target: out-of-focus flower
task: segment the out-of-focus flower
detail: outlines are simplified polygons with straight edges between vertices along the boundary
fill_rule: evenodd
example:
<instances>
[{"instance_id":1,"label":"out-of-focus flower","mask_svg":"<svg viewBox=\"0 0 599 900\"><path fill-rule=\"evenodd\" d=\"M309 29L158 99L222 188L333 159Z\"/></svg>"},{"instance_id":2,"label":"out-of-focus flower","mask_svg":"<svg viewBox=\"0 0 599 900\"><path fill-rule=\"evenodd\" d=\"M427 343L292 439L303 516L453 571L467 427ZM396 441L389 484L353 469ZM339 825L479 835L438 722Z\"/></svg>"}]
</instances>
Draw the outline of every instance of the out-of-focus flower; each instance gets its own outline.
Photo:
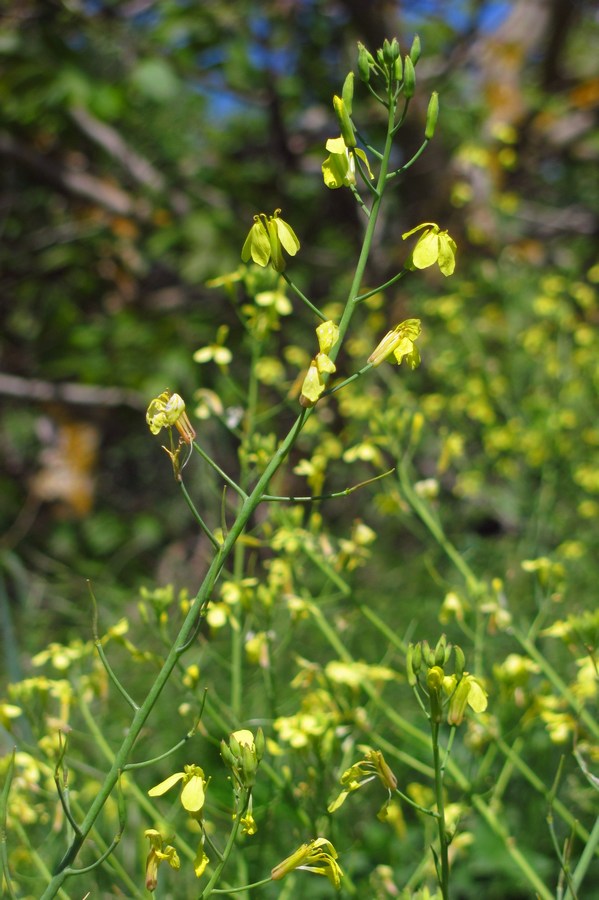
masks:
<instances>
[{"instance_id":1,"label":"out-of-focus flower","mask_svg":"<svg viewBox=\"0 0 599 900\"><path fill-rule=\"evenodd\" d=\"M157 886L159 865L164 861L168 862L169 866L174 869L180 869L180 860L174 847L170 845L164 846L164 842L160 832L154 829L148 829L143 833L150 840L150 850L146 862L145 886L148 891L153 892Z\"/></svg>"}]
</instances>

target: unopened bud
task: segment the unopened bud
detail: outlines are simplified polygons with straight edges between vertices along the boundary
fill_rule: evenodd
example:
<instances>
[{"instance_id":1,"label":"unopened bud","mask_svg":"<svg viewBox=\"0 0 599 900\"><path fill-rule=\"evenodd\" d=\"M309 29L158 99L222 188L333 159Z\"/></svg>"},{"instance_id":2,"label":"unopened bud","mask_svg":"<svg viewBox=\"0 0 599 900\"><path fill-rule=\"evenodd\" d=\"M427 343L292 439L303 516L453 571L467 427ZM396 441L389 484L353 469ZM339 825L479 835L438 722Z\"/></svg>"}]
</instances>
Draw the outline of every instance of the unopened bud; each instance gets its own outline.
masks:
<instances>
[{"instance_id":1,"label":"unopened bud","mask_svg":"<svg viewBox=\"0 0 599 900\"><path fill-rule=\"evenodd\" d=\"M445 654L447 642L446 637L443 633L439 639L436 646L434 653L434 662L435 666L442 666L445 662Z\"/></svg>"},{"instance_id":2,"label":"unopened bud","mask_svg":"<svg viewBox=\"0 0 599 900\"><path fill-rule=\"evenodd\" d=\"M220 750L221 756L226 765L231 768L235 766L237 761L236 758L229 748L228 744L223 740L221 740L220 745Z\"/></svg>"},{"instance_id":3,"label":"unopened bud","mask_svg":"<svg viewBox=\"0 0 599 900\"><path fill-rule=\"evenodd\" d=\"M358 43L358 72L361 79L364 83L368 83L370 81L371 67L375 66L375 61L370 53L362 43Z\"/></svg>"},{"instance_id":4,"label":"unopened bud","mask_svg":"<svg viewBox=\"0 0 599 900\"><path fill-rule=\"evenodd\" d=\"M259 763L263 757L265 748L265 740L264 733L262 728L258 728L255 737L255 745L256 757Z\"/></svg>"},{"instance_id":5,"label":"unopened bud","mask_svg":"<svg viewBox=\"0 0 599 900\"><path fill-rule=\"evenodd\" d=\"M428 670L426 679L428 688L432 692L440 692L443 683L444 673L440 666L433 666Z\"/></svg>"},{"instance_id":6,"label":"unopened bud","mask_svg":"<svg viewBox=\"0 0 599 900\"><path fill-rule=\"evenodd\" d=\"M398 56L394 62L393 71L393 75L396 82L401 82L403 73L403 66L401 56Z\"/></svg>"},{"instance_id":7,"label":"unopened bud","mask_svg":"<svg viewBox=\"0 0 599 900\"><path fill-rule=\"evenodd\" d=\"M425 140L431 140L434 135L439 113L439 105L438 94L435 90L431 96L428 106L427 113L425 131Z\"/></svg>"},{"instance_id":8,"label":"unopened bud","mask_svg":"<svg viewBox=\"0 0 599 900\"><path fill-rule=\"evenodd\" d=\"M426 640L422 642L422 657L426 665L430 667L434 666L435 662L435 654L431 649L429 644Z\"/></svg>"},{"instance_id":9,"label":"unopened bud","mask_svg":"<svg viewBox=\"0 0 599 900\"><path fill-rule=\"evenodd\" d=\"M354 88L354 74L352 70L348 74L344 82L342 90L342 99L348 114L350 117L352 114Z\"/></svg>"},{"instance_id":10,"label":"unopened bud","mask_svg":"<svg viewBox=\"0 0 599 900\"><path fill-rule=\"evenodd\" d=\"M462 677L464 672L465 664L465 655L462 649L457 645L455 645L454 650L454 671L457 678L459 681Z\"/></svg>"},{"instance_id":11,"label":"unopened bud","mask_svg":"<svg viewBox=\"0 0 599 900\"><path fill-rule=\"evenodd\" d=\"M406 658L407 681L410 686L413 687L417 684L417 677L413 667L414 645L410 643L408 647Z\"/></svg>"},{"instance_id":12,"label":"unopened bud","mask_svg":"<svg viewBox=\"0 0 599 900\"><path fill-rule=\"evenodd\" d=\"M420 39L418 33L414 37L410 51L410 58L415 67L421 55L421 44Z\"/></svg>"},{"instance_id":13,"label":"unopened bud","mask_svg":"<svg viewBox=\"0 0 599 900\"><path fill-rule=\"evenodd\" d=\"M353 126L347 109L343 99L335 95L333 99L333 103L344 142L346 147L350 149L356 147L356 140Z\"/></svg>"},{"instance_id":14,"label":"unopened bud","mask_svg":"<svg viewBox=\"0 0 599 900\"><path fill-rule=\"evenodd\" d=\"M405 98L409 99L414 96L415 90L416 78L414 66L413 62L410 56L405 56L404 69L403 92Z\"/></svg>"},{"instance_id":15,"label":"unopened bud","mask_svg":"<svg viewBox=\"0 0 599 900\"><path fill-rule=\"evenodd\" d=\"M390 70L398 55L399 57L399 47L396 37L390 42L385 38L382 50L384 60Z\"/></svg>"}]
</instances>

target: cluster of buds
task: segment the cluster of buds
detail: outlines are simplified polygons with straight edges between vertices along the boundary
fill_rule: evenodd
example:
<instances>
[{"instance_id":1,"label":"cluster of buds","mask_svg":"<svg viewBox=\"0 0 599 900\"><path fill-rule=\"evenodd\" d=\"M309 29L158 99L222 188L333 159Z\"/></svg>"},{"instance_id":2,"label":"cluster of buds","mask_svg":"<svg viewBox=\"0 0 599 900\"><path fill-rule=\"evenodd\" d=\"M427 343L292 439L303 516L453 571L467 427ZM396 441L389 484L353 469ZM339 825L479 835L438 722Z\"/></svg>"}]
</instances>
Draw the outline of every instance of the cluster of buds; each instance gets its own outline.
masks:
<instances>
[{"instance_id":1,"label":"cluster of buds","mask_svg":"<svg viewBox=\"0 0 599 900\"><path fill-rule=\"evenodd\" d=\"M230 735L228 743L222 739L220 747L221 756L226 765L231 769L238 785L246 789L253 787L256 777L257 769L264 754L265 740L262 729L258 728L255 736L248 729L242 729L234 732Z\"/></svg>"},{"instance_id":2,"label":"cluster of buds","mask_svg":"<svg viewBox=\"0 0 599 900\"><path fill-rule=\"evenodd\" d=\"M382 48L378 49L374 57L363 44L358 43L358 72L361 79L364 83L369 85L373 76L381 77L391 91L400 90L406 100L410 99L414 96L416 84L416 75L415 68L421 54L421 43L417 34L412 43L409 53L402 58L399 45L396 37L391 41L385 40ZM428 106L425 130L425 137L428 141L433 137L438 117L439 107L438 94L433 92Z\"/></svg>"},{"instance_id":3,"label":"cluster of buds","mask_svg":"<svg viewBox=\"0 0 599 900\"><path fill-rule=\"evenodd\" d=\"M461 648L448 642L445 635L442 635L433 649L427 641L409 644L406 661L408 683L415 689L419 689L428 696L431 720L436 723L441 723L445 717L449 726L459 726L463 721L467 706L477 713L483 712L487 707L487 693L480 679L468 673L465 669L465 657ZM453 674L447 674L446 668L453 653Z\"/></svg>"},{"instance_id":4,"label":"cluster of buds","mask_svg":"<svg viewBox=\"0 0 599 900\"><path fill-rule=\"evenodd\" d=\"M314 406L325 389L326 383L325 377L336 371L336 367L329 354L337 342L339 335L339 327L329 320L320 324L316 329L316 333L319 345L319 352L312 360L302 386L300 398L300 404L306 408Z\"/></svg>"}]
</instances>

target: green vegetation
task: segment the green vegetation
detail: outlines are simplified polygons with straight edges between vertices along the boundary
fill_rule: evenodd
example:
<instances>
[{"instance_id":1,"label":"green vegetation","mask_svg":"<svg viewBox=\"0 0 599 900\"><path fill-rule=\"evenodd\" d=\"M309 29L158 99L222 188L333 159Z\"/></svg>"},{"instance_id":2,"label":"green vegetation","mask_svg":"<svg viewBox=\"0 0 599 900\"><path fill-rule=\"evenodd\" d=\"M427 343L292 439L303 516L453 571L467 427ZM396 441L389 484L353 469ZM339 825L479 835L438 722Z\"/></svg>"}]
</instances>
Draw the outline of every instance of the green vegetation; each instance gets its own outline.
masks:
<instances>
[{"instance_id":1,"label":"green vegetation","mask_svg":"<svg viewBox=\"0 0 599 900\"><path fill-rule=\"evenodd\" d=\"M3 507L0 552L0 606L6 675L0 696L0 882L8 897L294 897L582 898L598 891L597 761L599 494L597 184L597 64L586 45L597 24L589 10L548 4L538 30L526 25L526 3L515 2L490 31L495 4L472 4L471 28L453 10L446 20L407 20L350 2L202 4L180 3L32 3L8 3L0 23L3 182L1 434Z\"/></svg>"}]
</instances>

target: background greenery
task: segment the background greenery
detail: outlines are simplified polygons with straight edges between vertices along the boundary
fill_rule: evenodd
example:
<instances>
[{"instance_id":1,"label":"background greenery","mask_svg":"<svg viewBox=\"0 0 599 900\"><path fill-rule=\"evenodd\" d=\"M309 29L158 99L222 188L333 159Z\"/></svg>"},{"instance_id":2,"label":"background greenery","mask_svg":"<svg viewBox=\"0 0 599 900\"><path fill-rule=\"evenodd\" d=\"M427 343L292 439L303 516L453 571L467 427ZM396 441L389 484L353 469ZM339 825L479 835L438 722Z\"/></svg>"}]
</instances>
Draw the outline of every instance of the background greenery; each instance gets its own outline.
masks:
<instances>
[{"instance_id":1,"label":"background greenery","mask_svg":"<svg viewBox=\"0 0 599 900\"><path fill-rule=\"evenodd\" d=\"M593 47L599 31L595 4L581 2L429 3L275 0L259 2L26 2L0 6L0 141L1 169L0 326L2 599L7 680L17 682L41 671L30 660L49 643L90 640L89 578L99 601L103 630L127 615L141 683L161 645L157 626L145 627L138 602L161 609L160 586L195 593L206 567L207 549L171 478L168 461L144 424L146 403L167 386L185 396L191 411L198 388L217 391L233 423L249 364L249 346L238 317L251 292L206 284L239 268L239 252L255 211L281 208L303 243L292 276L313 300L332 312L345 291L363 226L350 193L325 189L320 172L324 141L337 131L330 101L354 61L357 39L374 49L395 33L406 49L417 30L423 43L418 96L402 137L401 164L420 144L429 92L439 90L442 112L436 138L389 202L367 278L372 287L390 278L406 259L401 234L421 221L437 221L459 241L458 273L447 282L437 273L409 279L368 303L342 363L348 372L359 366L388 326L410 315L424 320L423 367L413 374L384 368L322 409L275 487L278 493L340 490L404 462L471 571L523 622L550 622L596 609L599 497L598 229L599 71ZM460 573L426 531L393 476L338 500L304 508L279 508L249 554L248 576L267 577L271 596L315 598L356 658L402 666L376 627L364 627L365 604L400 638L461 634L448 593L468 617L469 598ZM306 689L287 686L296 653L325 667L334 652L308 614L263 603L246 621L245 630L271 634L276 690L250 658L245 693L245 717L264 717L264 692L274 716L294 714ZM541 673L523 687L499 669L490 685L492 711L504 736L529 735L524 757L548 786L572 743L574 724L556 742L547 708L534 699L550 693ZM281 404L244 463L259 468L294 413L288 394L313 344L313 323L295 303L292 315L278 316L262 350L270 361L261 374L261 410ZM422 830L397 824L394 834L361 809L345 826L344 863L359 885L379 862L393 866L399 887L405 883L422 848ZM306 838L292 811L299 802L316 823L333 788L345 726L355 726L356 697L347 686L337 709L325 711L339 730L331 745L310 745L296 761L301 787L286 808L292 837ZM516 896L521 883L483 826L470 823L477 841L457 879L461 895ZM551 885L558 867L545 823L546 801L520 803L522 784L513 778L500 811ZM565 645L546 636L543 649L566 681L576 681L576 659L593 652L597 624L568 634ZM229 639L226 628L205 631L197 656L204 685L227 678ZM196 420L200 443L234 476L239 466L237 441L213 418ZM274 818L249 853L250 869L261 872L294 848ZM186 481L198 505L220 519L220 484L194 462ZM485 620L486 676L520 648L510 635ZM563 799L590 828L592 808L569 754ZM223 324L234 359L228 370L192 361L193 351L214 341ZM148 755L162 752L161 724L182 701L181 684L163 701L148 741ZM384 125L366 100L356 118L374 144ZM32 715L17 737L41 739L46 725ZM104 736L116 744L123 723L106 718ZM316 550L340 579L338 585L313 564ZM479 785L484 792L495 778L490 761ZM394 702L405 704L405 685L395 686ZM267 568L274 545L280 567ZM6 731L0 737L7 751L14 740ZM121 666L133 657L123 642ZM222 707L223 728L235 726Z\"/></svg>"}]
</instances>

